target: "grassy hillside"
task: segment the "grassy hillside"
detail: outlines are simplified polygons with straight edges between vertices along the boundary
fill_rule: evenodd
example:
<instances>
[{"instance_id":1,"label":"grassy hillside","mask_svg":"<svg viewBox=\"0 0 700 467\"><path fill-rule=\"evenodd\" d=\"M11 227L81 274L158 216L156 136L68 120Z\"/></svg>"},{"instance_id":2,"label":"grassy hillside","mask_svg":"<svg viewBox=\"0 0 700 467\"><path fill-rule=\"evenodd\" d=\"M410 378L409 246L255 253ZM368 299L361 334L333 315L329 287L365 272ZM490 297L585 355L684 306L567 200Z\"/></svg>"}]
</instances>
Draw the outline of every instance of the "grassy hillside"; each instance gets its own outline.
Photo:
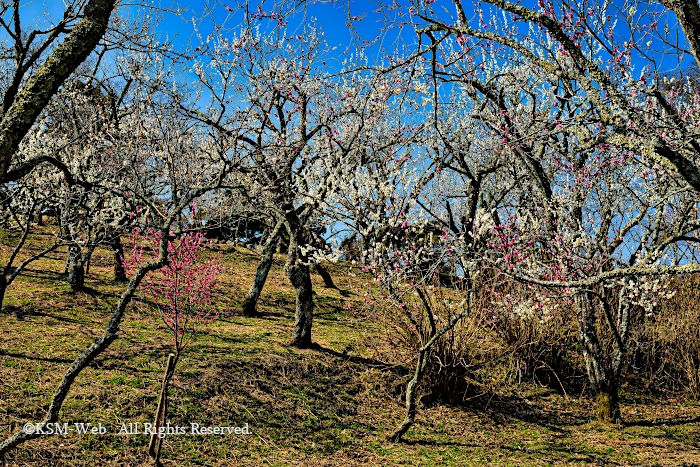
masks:
<instances>
[{"instance_id":1,"label":"grassy hillside","mask_svg":"<svg viewBox=\"0 0 700 467\"><path fill-rule=\"evenodd\" d=\"M361 298L353 292L361 279L345 274L346 265L331 269L340 290L323 288L320 276L314 276L316 307L314 339L319 349L300 350L287 346L293 321L294 292L284 275L281 256L276 261L261 299L259 319L240 315L241 302L257 265L257 254L244 249L224 247L226 270L214 296L221 318L202 329L180 360L170 395L169 422L174 426L238 426L248 423L251 435L170 435L164 440L162 458L165 466L296 465L436 465L473 466L614 465L675 466L700 465L700 405L690 400L654 400L623 391L623 427L607 427L590 420L590 400L579 394L561 395L531 384L484 388L459 406L436 405L422 409L404 444L385 442L385 435L403 418L402 388L411 369L381 361L384 329L379 323L344 310L345 305L359 304ZM60 250L36 263L9 288L5 306L21 313L0 312L0 436L7 437L29 420L40 421L64 371L78 354L101 332L123 285L111 282L111 260L107 251L96 252L84 292L72 293L62 272L66 252ZM160 317L139 300L130 307L119 339L78 378L62 411L62 421L101 423L109 433L49 436L23 444L0 465L115 465L153 465L147 455L148 436L117 434L122 424L152 422L171 338L160 325ZM38 246L43 240L37 236L32 243Z\"/></svg>"}]
</instances>

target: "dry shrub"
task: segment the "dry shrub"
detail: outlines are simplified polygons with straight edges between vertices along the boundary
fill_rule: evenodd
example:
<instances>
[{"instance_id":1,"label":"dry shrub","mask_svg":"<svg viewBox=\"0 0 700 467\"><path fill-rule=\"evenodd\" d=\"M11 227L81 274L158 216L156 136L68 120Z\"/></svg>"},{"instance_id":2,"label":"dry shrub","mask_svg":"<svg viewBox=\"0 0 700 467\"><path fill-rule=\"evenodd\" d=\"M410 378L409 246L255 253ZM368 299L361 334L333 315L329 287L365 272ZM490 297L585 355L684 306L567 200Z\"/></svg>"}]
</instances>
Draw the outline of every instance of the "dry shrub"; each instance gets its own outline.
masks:
<instances>
[{"instance_id":1,"label":"dry shrub","mask_svg":"<svg viewBox=\"0 0 700 467\"><path fill-rule=\"evenodd\" d=\"M559 313L545 320L538 316L517 316L502 309L496 316L491 328L502 340L505 355L504 362L507 372L507 382L521 382L530 381L564 393L580 390L585 373L578 350L576 330L572 324L571 317L567 317L565 313Z\"/></svg>"},{"instance_id":2,"label":"dry shrub","mask_svg":"<svg viewBox=\"0 0 700 467\"><path fill-rule=\"evenodd\" d=\"M453 328L435 342L430 357L430 363L424 377L424 404L439 403L458 404L463 402L471 396L480 392L479 387L482 383L484 373L492 373L488 369L497 358L500 350L488 333L474 316L470 316L463 319ZM447 321L453 316L454 312L444 307L439 312Z\"/></svg>"},{"instance_id":3,"label":"dry shrub","mask_svg":"<svg viewBox=\"0 0 700 467\"><path fill-rule=\"evenodd\" d=\"M586 372L579 343L575 309L566 297L546 296L547 292L495 276L481 282L471 295L471 313L435 343L422 385L423 403L459 403L475 394L524 382L542 385L563 393L581 393L587 383ZM665 279L667 290L676 292L673 297L662 301L651 314L636 305L633 309L627 371L624 379L633 389L664 389L700 397L700 274ZM385 361L404 366L408 375L413 375L417 351L431 327L428 311L415 292L404 295L404 307L392 305L385 299L372 304L374 315L387 330L384 339L377 349ZM438 329L460 310L458 305L468 294L463 289L436 284L422 289L427 299ZM613 345L602 316L599 320L601 343L604 350ZM406 387L399 387L396 392L402 392Z\"/></svg>"},{"instance_id":4,"label":"dry shrub","mask_svg":"<svg viewBox=\"0 0 700 467\"><path fill-rule=\"evenodd\" d=\"M700 394L700 275L686 275L677 277L667 278L665 286L671 291L676 291L672 298L662 301L651 314L641 315L640 320L632 337L632 347L630 361L630 375L634 384L647 389L656 388L686 392L697 398Z\"/></svg>"},{"instance_id":5,"label":"dry shrub","mask_svg":"<svg viewBox=\"0 0 700 467\"><path fill-rule=\"evenodd\" d=\"M487 359L492 359L494 347L487 331L471 316L467 316L432 345L429 363L421 385L423 404L442 403L459 403L474 392L474 375ZM394 301L380 300L370 303L371 315L385 330L383 339L373 345L375 357L383 361L404 367L408 377L397 390L397 395L405 392L405 386L415 370L417 352L430 333L431 327L429 313L416 293L412 291L403 296L400 304ZM462 310L465 292L436 285L421 288L427 300L437 329L441 328Z\"/></svg>"},{"instance_id":6,"label":"dry shrub","mask_svg":"<svg viewBox=\"0 0 700 467\"><path fill-rule=\"evenodd\" d=\"M502 277L496 277L496 287L483 289L479 312L482 313L484 325L498 338L502 351L501 367L504 374L502 384L520 383L529 381L565 393L580 390L585 377L585 369L579 352L576 322L576 316L566 298L550 295L540 289L535 289L513 281L509 281Z\"/></svg>"},{"instance_id":7,"label":"dry shrub","mask_svg":"<svg viewBox=\"0 0 700 467\"><path fill-rule=\"evenodd\" d=\"M422 384L423 404L440 403L458 404L479 393L496 390L516 382L530 381L563 392L580 389L585 373L578 351L575 318L570 310L560 309L545 318L539 313L519 313L494 299L494 289L483 280L471 295L471 313L434 343ZM386 329L384 345L378 346L379 358L404 366L411 377L415 368L417 350L431 332L430 312L438 330L463 310L468 291L437 285L421 288L428 304L428 308L415 292L405 294L402 306L381 300L372 304L375 316ZM517 302L526 307L528 303L528 289L517 284L508 284L511 297L519 295ZM507 293L502 284L498 293L502 296Z\"/></svg>"}]
</instances>

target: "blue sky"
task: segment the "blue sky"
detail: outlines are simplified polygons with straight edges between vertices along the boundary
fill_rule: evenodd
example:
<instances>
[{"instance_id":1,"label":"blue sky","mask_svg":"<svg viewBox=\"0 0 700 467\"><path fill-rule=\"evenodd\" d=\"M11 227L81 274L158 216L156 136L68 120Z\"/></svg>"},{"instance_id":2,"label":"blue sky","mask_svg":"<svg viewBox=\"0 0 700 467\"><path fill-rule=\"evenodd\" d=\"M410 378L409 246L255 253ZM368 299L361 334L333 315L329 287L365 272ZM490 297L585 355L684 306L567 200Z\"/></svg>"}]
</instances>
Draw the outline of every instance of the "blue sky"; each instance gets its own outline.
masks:
<instances>
[{"instance_id":1,"label":"blue sky","mask_svg":"<svg viewBox=\"0 0 700 467\"><path fill-rule=\"evenodd\" d=\"M382 33L382 28L386 27L384 14L395 15L408 12L407 2L403 1L397 2L406 5L394 10L386 9L383 14L377 14L378 2L367 0L307 0L290 19L287 29L290 33L300 30L301 26L314 18L324 33L329 46L336 46L339 54L349 46L355 45L352 40L358 37L365 40L373 40ZM238 5L243 4L245 0L173 0L172 5L188 10L181 17L171 14L165 14L159 28L161 34L170 38L177 36L177 43L183 46L192 34L192 25L190 21L193 16L200 16L205 7L209 6L213 20L219 24L225 24L229 27L240 25L243 18L242 10ZM54 22L63 16L64 2L59 0L27 0L22 6L22 19L25 26L30 27L40 21L45 28L47 18ZM388 50L382 51L377 43L367 51L370 56L378 54L385 55L394 49L397 30L393 29L383 39L383 44ZM134 13L142 8L127 6L150 4L169 6L172 0L138 0L131 2L127 0L123 4ZM452 0L437 0L432 6L436 12L453 12L454 8ZM662 65L663 70L678 67L677 59L669 57ZM465 0L463 4L469 18L475 9L470 0ZM272 11L273 0L261 0L263 11ZM612 4L622 12L626 9L625 0L613 0ZM416 36L413 31L407 31L403 38L410 43L415 42ZM536 5L537 0L523 0L523 5L532 7ZM353 17L360 19L352 22L354 33L350 31L346 24ZM301 2L277 2L283 6ZM675 21L671 14L669 23L673 29ZM651 54L661 59L661 54ZM250 4L257 5L257 1ZM400 18L406 20L407 16Z\"/></svg>"},{"instance_id":2,"label":"blue sky","mask_svg":"<svg viewBox=\"0 0 700 467\"><path fill-rule=\"evenodd\" d=\"M373 12L377 9L376 5L369 1L350 1L350 9L348 14L348 5L344 3L308 2L303 8L299 8L289 19L289 23L286 28L290 35L295 34L302 29L303 25L315 19L317 24L324 33L327 43L333 47L338 47L339 51L343 50L351 43L353 35L347 25L348 17L357 17L363 19L352 21L354 29L362 39L370 40L379 35L382 25L379 21L379 17ZM205 2L201 0L190 2L186 7L187 11L181 17L171 14L165 16L159 28L161 32L171 37L177 33L179 40L186 40L192 33L191 18L201 16ZM224 24L228 27L235 27L241 24L243 20L242 10L234 6L235 0L228 2L219 0L211 10L213 19L219 24ZM268 13L273 10L267 10L264 5L262 10ZM212 31L210 27L202 32L206 33ZM229 11L227 6L234 11ZM266 23L272 25L272 21Z\"/></svg>"},{"instance_id":3,"label":"blue sky","mask_svg":"<svg viewBox=\"0 0 700 467\"><path fill-rule=\"evenodd\" d=\"M288 28L290 32L296 31L302 23L312 18L316 19L318 24L324 32L329 45L343 48L351 42L351 33L345 24L349 16L365 17L361 20L352 22L356 30L364 39L372 39L378 35L381 25L373 11L377 9L377 5L367 0L353 0L349 2L309 2L290 18ZM200 16L206 4L210 3L213 18L219 23L225 23L229 26L235 26L243 20L235 0L217 0L211 3L202 0L176 1L172 4L186 10L181 17L171 14L165 14L159 28L160 33L171 38L177 35L180 41L186 41L192 33L192 23L189 22L193 15ZM23 24L28 28L39 22L41 27L46 27L48 20L55 23L63 16L64 10L63 2L58 0L30 0L23 3L21 14ZM137 5L126 9L134 13L144 10ZM156 0L155 4L170 5L170 0ZM133 5L152 3L145 0L141 2L132 2ZM235 11L232 13L227 10L226 5ZM348 3L350 9L348 14Z\"/></svg>"}]
</instances>

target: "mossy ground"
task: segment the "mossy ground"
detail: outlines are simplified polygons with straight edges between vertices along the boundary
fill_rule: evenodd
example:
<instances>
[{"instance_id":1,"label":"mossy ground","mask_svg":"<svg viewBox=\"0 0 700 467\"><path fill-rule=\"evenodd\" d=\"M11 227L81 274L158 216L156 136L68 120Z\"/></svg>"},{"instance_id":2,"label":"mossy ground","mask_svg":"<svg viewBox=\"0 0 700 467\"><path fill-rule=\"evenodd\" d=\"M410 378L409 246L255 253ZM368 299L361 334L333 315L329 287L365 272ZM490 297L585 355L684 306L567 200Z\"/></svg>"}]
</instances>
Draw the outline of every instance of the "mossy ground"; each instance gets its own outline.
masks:
<instances>
[{"instance_id":1,"label":"mossy ground","mask_svg":"<svg viewBox=\"0 0 700 467\"><path fill-rule=\"evenodd\" d=\"M592 401L584 396L564 396L526 384L488 390L457 406L438 405L422 409L403 443L385 442L385 435L403 419L401 390L411 369L376 360L376 348L383 331L378 324L343 310L362 299L353 292L360 279L345 274L342 265L331 269L340 290L323 288L321 278L313 276L317 309L314 324L315 350L299 350L288 346L294 311L294 293L284 275L281 258L277 258L260 302L261 317L251 318L240 315L243 298L257 264L257 254L245 249L225 247L226 270L214 296L221 318L202 329L181 357L170 393L169 422L173 425L237 426L249 423L251 435L172 435L165 438L161 457L165 466L296 465L427 465L481 466L604 465L683 466L700 465L700 405L691 400L646 399L622 392L623 426L603 426L591 420ZM62 272L65 251L60 250L33 265L8 289L6 305L22 307L24 317L0 312L0 436L7 437L26 422L42 419L53 392L71 361L103 330L123 285L110 281L111 257L100 249L94 257L84 292L72 293ZM6 465L68 466L153 465L146 452L148 440L146 435L118 435L121 424L152 422L170 340L156 313L138 300L129 309L121 327L120 338L77 378L61 413L61 422L101 423L110 433L43 437L21 445L4 459ZM38 248L46 239L34 237L29 248ZM11 242L12 235L2 234L0 241Z\"/></svg>"}]
</instances>

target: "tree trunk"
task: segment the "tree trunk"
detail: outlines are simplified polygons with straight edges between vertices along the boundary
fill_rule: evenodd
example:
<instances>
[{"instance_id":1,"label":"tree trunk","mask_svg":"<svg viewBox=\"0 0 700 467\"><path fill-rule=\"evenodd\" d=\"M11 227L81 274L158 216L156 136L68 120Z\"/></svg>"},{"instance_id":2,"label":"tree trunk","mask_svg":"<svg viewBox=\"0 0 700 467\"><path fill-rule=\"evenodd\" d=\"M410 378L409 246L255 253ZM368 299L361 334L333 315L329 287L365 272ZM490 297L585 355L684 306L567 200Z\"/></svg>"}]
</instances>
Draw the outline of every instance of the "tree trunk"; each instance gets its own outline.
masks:
<instances>
[{"instance_id":1,"label":"tree trunk","mask_svg":"<svg viewBox=\"0 0 700 467\"><path fill-rule=\"evenodd\" d=\"M36 218L36 222L38 226L44 226L43 217L42 210L43 212L43 206L41 205L40 204L37 208Z\"/></svg>"},{"instance_id":2,"label":"tree trunk","mask_svg":"<svg viewBox=\"0 0 700 467\"><path fill-rule=\"evenodd\" d=\"M68 280L70 286L73 291L83 290L85 278L85 266L82 260L80 248L69 246L69 276Z\"/></svg>"},{"instance_id":3,"label":"tree trunk","mask_svg":"<svg viewBox=\"0 0 700 467\"><path fill-rule=\"evenodd\" d=\"M429 356L430 348L424 348L418 351L418 358L414 375L407 385L405 402L407 413L405 420L389 435L388 440L396 442L400 442L403 436L415 422L415 418L417 411L418 395L418 391L424 375Z\"/></svg>"},{"instance_id":4,"label":"tree trunk","mask_svg":"<svg viewBox=\"0 0 700 467\"><path fill-rule=\"evenodd\" d=\"M697 0L661 0L662 4L673 11L685 34L691 52L696 62L696 66L700 66L700 6Z\"/></svg>"},{"instance_id":5,"label":"tree trunk","mask_svg":"<svg viewBox=\"0 0 700 467\"><path fill-rule=\"evenodd\" d=\"M270 234L263 249L262 257L256 271L254 280L243 307L243 313L249 316L253 316L257 314L257 302L264 286L273 261L273 256L278 244L279 233L284 223L278 223Z\"/></svg>"},{"instance_id":6,"label":"tree trunk","mask_svg":"<svg viewBox=\"0 0 700 467\"><path fill-rule=\"evenodd\" d=\"M249 316L253 316L257 314L257 302L265 283L273 261L273 255L278 243L274 241L266 245L259 264L257 268L254 280L243 307L243 313Z\"/></svg>"},{"instance_id":7,"label":"tree trunk","mask_svg":"<svg viewBox=\"0 0 700 467\"><path fill-rule=\"evenodd\" d=\"M329 272L321 265L317 263L315 267L316 272L320 275L324 282L324 287L329 288L337 288L333 281L333 280Z\"/></svg>"},{"instance_id":8,"label":"tree trunk","mask_svg":"<svg viewBox=\"0 0 700 467\"><path fill-rule=\"evenodd\" d=\"M596 396L595 409L598 421L605 423L617 423L621 422L621 417L619 400L618 389L617 385L612 385L605 391L598 392Z\"/></svg>"},{"instance_id":9,"label":"tree trunk","mask_svg":"<svg viewBox=\"0 0 700 467\"><path fill-rule=\"evenodd\" d=\"M296 261L292 262L288 261L286 268L287 275L296 291L296 311L292 345L299 348L309 348L312 344L311 334L313 314L313 305L312 286L309 266L300 263ZM295 254L290 254L290 258L294 258Z\"/></svg>"},{"instance_id":10,"label":"tree trunk","mask_svg":"<svg viewBox=\"0 0 700 467\"><path fill-rule=\"evenodd\" d=\"M90 271L92 254L93 254L96 247L96 245L92 245L88 250L83 261L82 260L84 267L85 274L89 274Z\"/></svg>"},{"instance_id":11,"label":"tree trunk","mask_svg":"<svg viewBox=\"0 0 700 467\"><path fill-rule=\"evenodd\" d=\"M110 246L112 249L113 254L114 270L114 281L122 282L127 280L126 272L123 264L124 254L123 245L120 236L116 235L110 242Z\"/></svg>"},{"instance_id":12,"label":"tree trunk","mask_svg":"<svg viewBox=\"0 0 700 467\"><path fill-rule=\"evenodd\" d=\"M584 292L577 294L579 339L582 348L588 376L591 387L596 398L596 415L599 421L605 423L619 423L621 419L618 391L619 387L619 380L607 364L604 354L599 342L596 327L596 313L591 294Z\"/></svg>"},{"instance_id":13,"label":"tree trunk","mask_svg":"<svg viewBox=\"0 0 700 467\"><path fill-rule=\"evenodd\" d=\"M63 275L67 274L70 268L71 260L71 258L70 247L64 263L64 268L62 273Z\"/></svg>"},{"instance_id":14,"label":"tree trunk","mask_svg":"<svg viewBox=\"0 0 700 467\"><path fill-rule=\"evenodd\" d=\"M286 214L286 223L289 239L285 271L296 292L296 310L293 334L292 345L298 348L309 348L313 345L311 336L313 315L313 306L312 285L308 260L299 247L307 244L308 238L304 230L302 221L298 216L292 204L282 206Z\"/></svg>"},{"instance_id":15,"label":"tree trunk","mask_svg":"<svg viewBox=\"0 0 700 467\"><path fill-rule=\"evenodd\" d=\"M69 271L69 285L73 291L78 291L84 289L85 272L85 268L81 261L75 264L72 264Z\"/></svg>"},{"instance_id":16,"label":"tree trunk","mask_svg":"<svg viewBox=\"0 0 700 467\"><path fill-rule=\"evenodd\" d=\"M7 279L4 274L0 274L0 312L2 311L4 304L4 297L5 295L6 289L8 285Z\"/></svg>"},{"instance_id":17,"label":"tree trunk","mask_svg":"<svg viewBox=\"0 0 700 467\"><path fill-rule=\"evenodd\" d=\"M29 77L24 85L13 98L6 95L3 105L3 115L0 124L0 179L5 182L19 179L31 170L33 160L28 161L27 168L21 168L8 172L13 157L23 139L52 97L79 65L88 57L105 33L116 0L90 0L85 6L81 20L73 27L70 32L53 50L40 67Z\"/></svg>"},{"instance_id":18,"label":"tree trunk","mask_svg":"<svg viewBox=\"0 0 700 467\"><path fill-rule=\"evenodd\" d=\"M155 420L153 425L154 429L150 438L148 451L150 456L158 459L160 452L160 445L159 441L162 441L162 437L158 436L159 428L166 425L167 409L168 389L175 371L175 367L179 358L179 351L177 355L174 353L170 353L166 364L166 369L162 383L160 396L157 408ZM156 444L158 444L158 448L156 452Z\"/></svg>"}]
</instances>

